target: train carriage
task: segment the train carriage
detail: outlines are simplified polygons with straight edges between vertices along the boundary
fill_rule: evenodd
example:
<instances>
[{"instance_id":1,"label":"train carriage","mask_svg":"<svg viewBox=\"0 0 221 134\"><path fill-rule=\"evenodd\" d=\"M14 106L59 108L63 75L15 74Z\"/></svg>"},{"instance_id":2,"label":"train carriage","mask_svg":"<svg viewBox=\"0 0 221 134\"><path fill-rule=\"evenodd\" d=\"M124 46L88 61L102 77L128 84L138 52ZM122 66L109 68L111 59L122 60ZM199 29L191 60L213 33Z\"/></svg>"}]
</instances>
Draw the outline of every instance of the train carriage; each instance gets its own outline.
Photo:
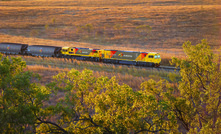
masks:
<instances>
[{"instance_id":1,"label":"train carriage","mask_svg":"<svg viewBox=\"0 0 221 134\"><path fill-rule=\"evenodd\" d=\"M0 43L0 52L7 54L25 54L25 52L28 46L27 44L12 43Z\"/></svg>"},{"instance_id":2,"label":"train carriage","mask_svg":"<svg viewBox=\"0 0 221 134\"><path fill-rule=\"evenodd\" d=\"M52 46L36 45L32 45L28 47L27 52L28 55L36 56L51 57L61 57L61 52L60 52L62 47Z\"/></svg>"}]
</instances>

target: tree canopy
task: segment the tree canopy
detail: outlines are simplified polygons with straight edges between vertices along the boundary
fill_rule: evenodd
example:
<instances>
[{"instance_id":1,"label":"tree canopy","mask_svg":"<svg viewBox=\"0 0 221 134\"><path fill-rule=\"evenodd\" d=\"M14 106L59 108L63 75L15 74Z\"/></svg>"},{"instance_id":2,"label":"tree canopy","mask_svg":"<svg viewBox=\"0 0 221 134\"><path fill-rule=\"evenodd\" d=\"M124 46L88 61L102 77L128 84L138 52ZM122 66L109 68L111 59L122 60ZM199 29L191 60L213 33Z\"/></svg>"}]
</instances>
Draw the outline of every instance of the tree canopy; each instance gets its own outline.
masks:
<instances>
[{"instance_id":1,"label":"tree canopy","mask_svg":"<svg viewBox=\"0 0 221 134\"><path fill-rule=\"evenodd\" d=\"M178 87L181 97L177 98L179 102L182 101L182 108L177 108L182 112L178 115L183 121L187 130L192 133L217 133L221 132L221 105L220 107L221 101L221 74L220 55L214 55L212 51L206 41L207 40L203 40L200 44L195 45L191 45L191 42L187 42L183 44L183 49L187 56L187 59L181 59L173 58L171 62L180 68L180 74L182 78L180 82Z\"/></svg>"},{"instance_id":2,"label":"tree canopy","mask_svg":"<svg viewBox=\"0 0 221 134\"><path fill-rule=\"evenodd\" d=\"M38 78L36 75L28 71L23 71L27 64L20 58L14 58L10 59L7 57L3 58L0 54L0 92L0 131L3 133L33 133L39 122L38 119L42 111L43 101L46 101L49 97L50 93L51 92L44 87L30 81Z\"/></svg>"}]
</instances>

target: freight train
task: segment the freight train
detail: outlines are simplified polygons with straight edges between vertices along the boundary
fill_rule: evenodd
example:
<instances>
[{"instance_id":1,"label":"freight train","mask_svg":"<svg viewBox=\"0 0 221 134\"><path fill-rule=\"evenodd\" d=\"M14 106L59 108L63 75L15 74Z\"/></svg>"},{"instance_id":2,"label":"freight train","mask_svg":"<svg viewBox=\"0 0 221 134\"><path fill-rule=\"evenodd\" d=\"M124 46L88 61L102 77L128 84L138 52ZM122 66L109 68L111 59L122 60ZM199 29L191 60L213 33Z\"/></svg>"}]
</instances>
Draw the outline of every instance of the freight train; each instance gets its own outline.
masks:
<instances>
[{"instance_id":1,"label":"freight train","mask_svg":"<svg viewBox=\"0 0 221 134\"><path fill-rule=\"evenodd\" d=\"M71 47L48 46L42 45L33 45L14 43L0 43L0 53L9 54L29 55L32 56L52 57L63 58L68 58L80 60L101 62L105 63L122 64L133 65L138 66L142 66L159 67L161 62L161 58L159 53L155 52L151 52L129 51L116 50L104 49L93 49L89 48Z\"/></svg>"}]
</instances>

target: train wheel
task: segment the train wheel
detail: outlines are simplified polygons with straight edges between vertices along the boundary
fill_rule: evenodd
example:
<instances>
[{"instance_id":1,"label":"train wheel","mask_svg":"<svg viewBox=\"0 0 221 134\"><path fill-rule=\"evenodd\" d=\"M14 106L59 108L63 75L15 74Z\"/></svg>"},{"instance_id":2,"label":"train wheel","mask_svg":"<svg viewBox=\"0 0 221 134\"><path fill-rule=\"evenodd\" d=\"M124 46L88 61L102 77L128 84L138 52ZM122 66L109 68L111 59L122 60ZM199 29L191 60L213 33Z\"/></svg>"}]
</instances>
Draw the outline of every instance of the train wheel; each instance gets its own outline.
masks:
<instances>
[{"instance_id":1,"label":"train wheel","mask_svg":"<svg viewBox=\"0 0 221 134\"><path fill-rule=\"evenodd\" d=\"M51 57L58 57L58 54L56 54Z\"/></svg>"},{"instance_id":2,"label":"train wheel","mask_svg":"<svg viewBox=\"0 0 221 134\"><path fill-rule=\"evenodd\" d=\"M100 60L97 58L95 58L95 61L98 62Z\"/></svg>"},{"instance_id":3,"label":"train wheel","mask_svg":"<svg viewBox=\"0 0 221 134\"><path fill-rule=\"evenodd\" d=\"M156 62L155 67L159 67L160 65L161 64L157 63Z\"/></svg>"}]
</instances>

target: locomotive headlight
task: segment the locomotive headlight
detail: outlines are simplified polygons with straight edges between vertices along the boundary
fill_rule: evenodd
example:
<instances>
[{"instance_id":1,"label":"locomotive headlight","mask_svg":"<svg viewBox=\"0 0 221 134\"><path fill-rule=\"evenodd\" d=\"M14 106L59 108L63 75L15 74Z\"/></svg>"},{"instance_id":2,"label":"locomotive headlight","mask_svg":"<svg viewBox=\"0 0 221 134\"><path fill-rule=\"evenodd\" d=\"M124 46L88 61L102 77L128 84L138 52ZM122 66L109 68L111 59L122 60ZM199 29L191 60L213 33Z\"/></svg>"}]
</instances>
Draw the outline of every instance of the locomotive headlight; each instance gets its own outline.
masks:
<instances>
[{"instance_id":1,"label":"locomotive headlight","mask_svg":"<svg viewBox=\"0 0 221 134\"><path fill-rule=\"evenodd\" d=\"M153 57L156 59L159 57L156 55Z\"/></svg>"},{"instance_id":2,"label":"locomotive headlight","mask_svg":"<svg viewBox=\"0 0 221 134\"><path fill-rule=\"evenodd\" d=\"M158 56L159 60L161 58L159 54Z\"/></svg>"}]
</instances>

